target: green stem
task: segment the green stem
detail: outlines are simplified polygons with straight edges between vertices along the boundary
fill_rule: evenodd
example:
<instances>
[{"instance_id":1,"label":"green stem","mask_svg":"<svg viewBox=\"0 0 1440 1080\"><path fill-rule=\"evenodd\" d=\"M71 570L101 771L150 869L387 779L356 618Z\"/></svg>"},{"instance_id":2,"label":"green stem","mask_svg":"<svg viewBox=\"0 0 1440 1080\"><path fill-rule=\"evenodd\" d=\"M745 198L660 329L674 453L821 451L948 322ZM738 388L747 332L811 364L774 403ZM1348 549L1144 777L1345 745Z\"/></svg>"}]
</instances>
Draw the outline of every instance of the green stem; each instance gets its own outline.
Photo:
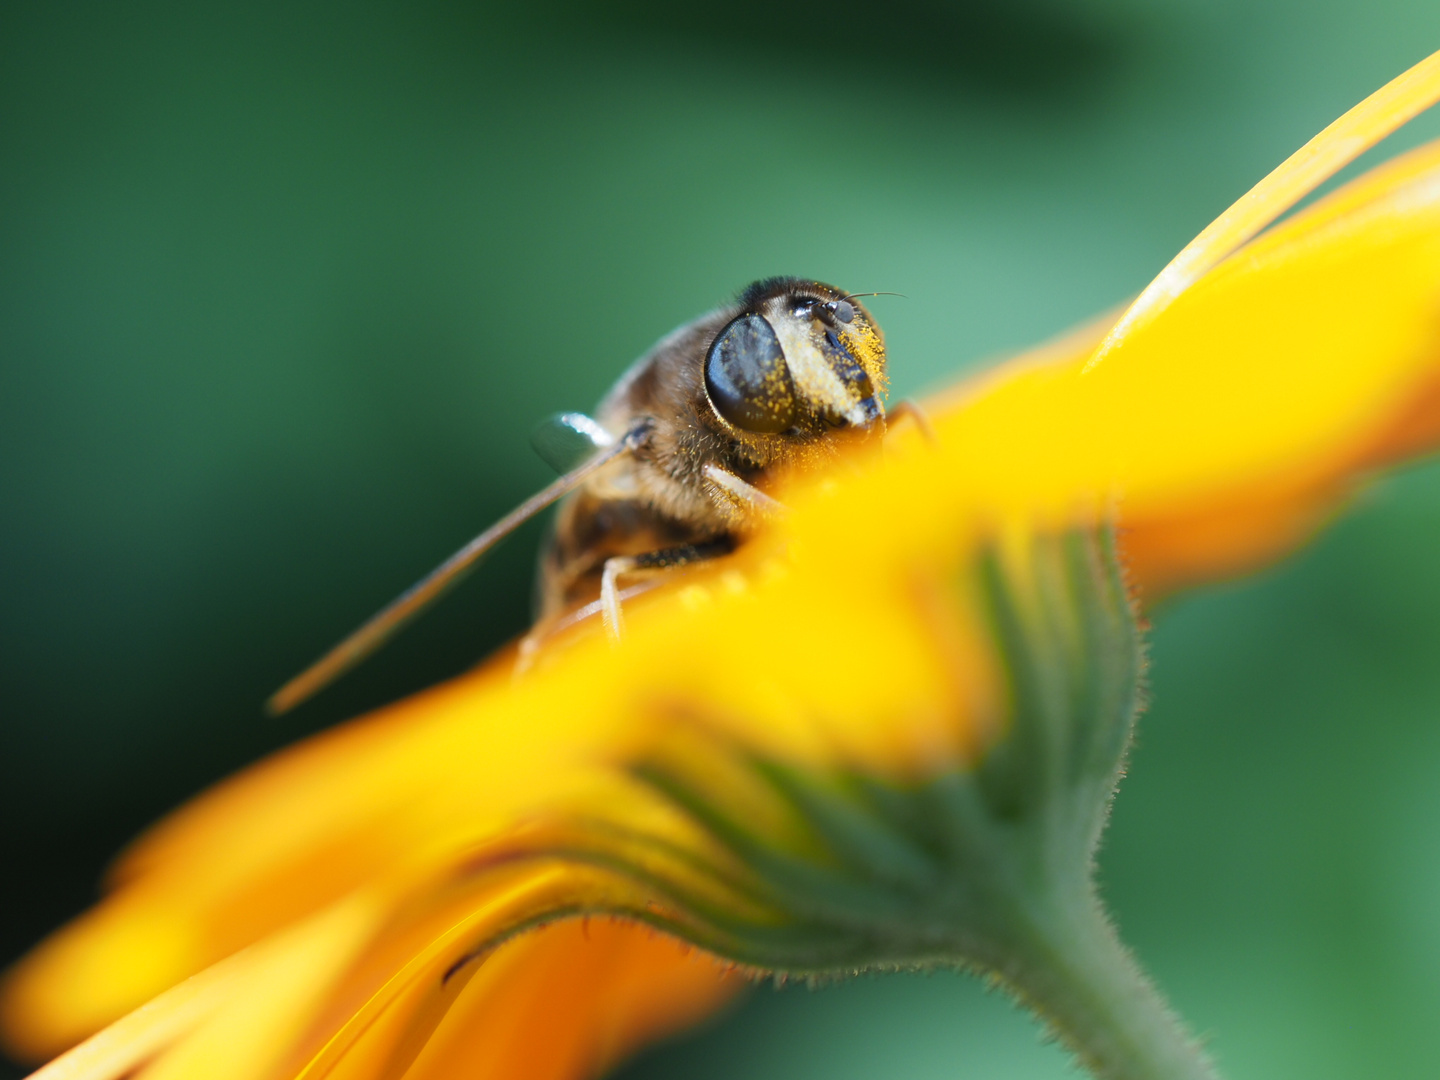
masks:
<instances>
[{"instance_id":1,"label":"green stem","mask_svg":"<svg viewBox=\"0 0 1440 1080\"><path fill-rule=\"evenodd\" d=\"M1218 1080L1219 1075L1201 1048L1125 948L1095 897L1087 895L1052 905L1045 912L1030 908L1029 918L1011 922L1006 951L1010 956L1001 977L1041 1016L1095 1077L1105 1080Z\"/></svg>"}]
</instances>

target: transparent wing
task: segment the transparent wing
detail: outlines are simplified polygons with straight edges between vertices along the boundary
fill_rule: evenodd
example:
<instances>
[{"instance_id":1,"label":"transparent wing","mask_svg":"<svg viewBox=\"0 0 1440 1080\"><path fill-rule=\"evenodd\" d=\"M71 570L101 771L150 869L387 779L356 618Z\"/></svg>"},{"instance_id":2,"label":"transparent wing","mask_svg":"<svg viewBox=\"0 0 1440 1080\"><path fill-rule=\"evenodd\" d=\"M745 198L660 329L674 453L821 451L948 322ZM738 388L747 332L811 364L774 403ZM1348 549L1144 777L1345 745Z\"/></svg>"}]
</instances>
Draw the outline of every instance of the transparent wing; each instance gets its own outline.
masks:
<instances>
[{"instance_id":1,"label":"transparent wing","mask_svg":"<svg viewBox=\"0 0 1440 1080\"><path fill-rule=\"evenodd\" d=\"M552 415L538 425L531 434L531 445L538 455L559 474L567 473L600 451L611 447L616 439L597 422L586 414L575 412L563 412Z\"/></svg>"}]
</instances>

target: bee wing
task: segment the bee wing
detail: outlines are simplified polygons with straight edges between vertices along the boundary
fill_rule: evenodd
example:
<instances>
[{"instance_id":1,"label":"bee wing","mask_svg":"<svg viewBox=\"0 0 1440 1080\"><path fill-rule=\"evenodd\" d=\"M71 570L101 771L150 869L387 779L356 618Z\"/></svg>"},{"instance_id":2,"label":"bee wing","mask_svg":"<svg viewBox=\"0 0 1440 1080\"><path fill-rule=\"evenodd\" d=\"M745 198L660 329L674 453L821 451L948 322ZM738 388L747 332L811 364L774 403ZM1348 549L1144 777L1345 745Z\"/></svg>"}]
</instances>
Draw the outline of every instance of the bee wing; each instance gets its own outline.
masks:
<instances>
[{"instance_id":1,"label":"bee wing","mask_svg":"<svg viewBox=\"0 0 1440 1080\"><path fill-rule=\"evenodd\" d=\"M616 439L596 421L584 413L564 412L554 414L539 424L532 432L531 445L539 456L559 474L570 471L599 451L608 448Z\"/></svg>"},{"instance_id":2,"label":"bee wing","mask_svg":"<svg viewBox=\"0 0 1440 1080\"><path fill-rule=\"evenodd\" d=\"M368 657L428 605L456 584L488 550L526 521L573 490L610 461L633 449L643 434L639 428L622 439L612 441L602 451L542 489L474 538L457 552L273 694L265 704L270 715L281 715L310 697Z\"/></svg>"}]
</instances>

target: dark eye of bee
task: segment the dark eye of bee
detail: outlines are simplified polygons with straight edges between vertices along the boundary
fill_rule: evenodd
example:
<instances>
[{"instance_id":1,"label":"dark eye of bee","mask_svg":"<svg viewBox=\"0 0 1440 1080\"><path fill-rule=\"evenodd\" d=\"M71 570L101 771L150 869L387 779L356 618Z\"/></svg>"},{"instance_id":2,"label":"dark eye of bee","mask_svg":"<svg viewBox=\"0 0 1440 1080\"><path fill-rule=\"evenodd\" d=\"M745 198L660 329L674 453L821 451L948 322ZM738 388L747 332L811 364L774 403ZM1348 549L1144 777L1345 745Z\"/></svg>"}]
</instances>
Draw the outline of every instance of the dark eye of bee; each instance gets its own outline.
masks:
<instances>
[{"instance_id":1,"label":"dark eye of bee","mask_svg":"<svg viewBox=\"0 0 1440 1080\"><path fill-rule=\"evenodd\" d=\"M819 307L821 317L832 324L837 323L850 324L854 318L854 307L847 299L824 301L813 298L804 298L795 303L794 310L796 315L813 314Z\"/></svg>"},{"instance_id":2,"label":"dark eye of bee","mask_svg":"<svg viewBox=\"0 0 1440 1080\"><path fill-rule=\"evenodd\" d=\"M722 329L709 350L705 366L705 383L711 401L720 416L738 428L755 433L779 433L792 427L796 414L794 390L781 345L769 323L760 315L751 314L738 317Z\"/></svg>"}]
</instances>

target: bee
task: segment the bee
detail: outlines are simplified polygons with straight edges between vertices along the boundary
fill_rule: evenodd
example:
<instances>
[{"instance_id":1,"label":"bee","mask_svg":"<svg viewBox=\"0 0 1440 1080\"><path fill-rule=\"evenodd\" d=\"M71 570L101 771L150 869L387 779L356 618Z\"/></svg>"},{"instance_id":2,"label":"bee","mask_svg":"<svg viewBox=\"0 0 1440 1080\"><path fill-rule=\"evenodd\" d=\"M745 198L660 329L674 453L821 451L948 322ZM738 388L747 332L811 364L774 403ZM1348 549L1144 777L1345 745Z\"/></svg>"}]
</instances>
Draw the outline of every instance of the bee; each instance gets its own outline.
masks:
<instances>
[{"instance_id":1,"label":"bee","mask_svg":"<svg viewBox=\"0 0 1440 1080\"><path fill-rule=\"evenodd\" d=\"M360 662L457 581L497 542L553 503L563 500L539 567L536 626L521 645L522 664L549 634L599 613L612 640L623 634L622 602L645 586L622 589L622 580L715 559L730 553L761 523L784 509L767 490L781 474L823 468L845 442L870 439L885 432L886 355L882 332L857 297L822 283L788 276L755 281L729 303L671 332L631 366L589 416L571 412L556 417L536 447L556 465L566 444L583 449L581 462L479 535L274 694L266 704L271 713L287 712Z\"/></svg>"}]
</instances>

